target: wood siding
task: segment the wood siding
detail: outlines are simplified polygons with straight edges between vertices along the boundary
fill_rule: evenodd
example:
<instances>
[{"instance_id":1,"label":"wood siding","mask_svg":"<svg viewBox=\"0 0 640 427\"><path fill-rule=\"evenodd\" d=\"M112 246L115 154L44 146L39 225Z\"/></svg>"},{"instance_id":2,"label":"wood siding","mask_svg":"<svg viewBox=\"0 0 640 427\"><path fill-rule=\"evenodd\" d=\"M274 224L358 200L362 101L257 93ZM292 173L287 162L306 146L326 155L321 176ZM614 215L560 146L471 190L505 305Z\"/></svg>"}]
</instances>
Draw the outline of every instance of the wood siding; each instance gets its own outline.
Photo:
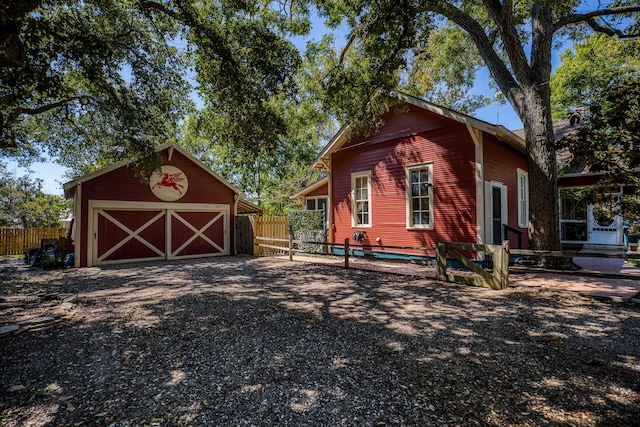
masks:
<instances>
[{"instance_id":1,"label":"wood siding","mask_svg":"<svg viewBox=\"0 0 640 427\"><path fill-rule=\"evenodd\" d=\"M324 184L318 188L313 190L306 194L305 193L305 197L313 197L324 196L328 196L328 183Z\"/></svg>"},{"instance_id":2,"label":"wood siding","mask_svg":"<svg viewBox=\"0 0 640 427\"><path fill-rule=\"evenodd\" d=\"M130 201L135 202L162 202L152 193L148 183L143 182L136 176L132 168L124 166L80 184L81 190L81 230L75 239L81 239L80 253L75 255L80 257L79 263L81 267L88 265L87 252L88 220L90 213L88 207L88 200ZM183 171L189 180L188 192L176 203L200 203L228 205L230 210L228 220L233 224L234 193L230 188L176 150L173 151L172 159L168 162L167 149L161 153L165 164L177 167ZM230 231L230 248L234 247L233 235ZM233 230L229 224L228 229Z\"/></svg>"},{"instance_id":3,"label":"wood siding","mask_svg":"<svg viewBox=\"0 0 640 427\"><path fill-rule=\"evenodd\" d=\"M518 227L518 195L517 168L527 171L527 161L524 153L521 153L511 147L501 143L493 136L485 134L483 140L483 149L484 181L495 181L507 186L508 210L508 225L521 231L523 248L528 248L528 232L527 228ZM518 241L517 236L513 233L508 233L511 248L518 248Z\"/></svg>"},{"instance_id":4,"label":"wood siding","mask_svg":"<svg viewBox=\"0 0 640 427\"><path fill-rule=\"evenodd\" d=\"M333 241L340 242L357 231L366 231L367 238L364 243L376 246L376 239L380 238L380 245L415 246L435 246L437 241L476 242L476 216L475 149L466 125L427 111L413 107L401 114L389 113L384 118L386 124L380 133L366 142L354 140L332 154L332 167ZM430 162L433 166L434 230L407 229L406 216L406 165ZM352 227L351 192L351 173L371 172L371 192L370 199L371 227Z\"/></svg>"}]
</instances>

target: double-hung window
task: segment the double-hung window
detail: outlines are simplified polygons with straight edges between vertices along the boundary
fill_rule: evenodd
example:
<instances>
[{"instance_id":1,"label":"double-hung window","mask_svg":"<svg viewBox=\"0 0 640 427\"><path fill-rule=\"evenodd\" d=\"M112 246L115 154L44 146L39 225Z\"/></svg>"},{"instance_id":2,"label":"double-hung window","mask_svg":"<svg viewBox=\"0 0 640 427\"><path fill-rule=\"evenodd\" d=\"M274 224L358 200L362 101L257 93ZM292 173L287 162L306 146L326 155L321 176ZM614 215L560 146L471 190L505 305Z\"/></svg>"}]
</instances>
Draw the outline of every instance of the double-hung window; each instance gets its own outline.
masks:
<instances>
[{"instance_id":1,"label":"double-hung window","mask_svg":"<svg viewBox=\"0 0 640 427\"><path fill-rule=\"evenodd\" d=\"M406 173L407 205L407 228L412 228L433 229L433 199L432 188L433 184L432 169L432 164L420 164L407 166Z\"/></svg>"},{"instance_id":2,"label":"double-hung window","mask_svg":"<svg viewBox=\"0 0 640 427\"><path fill-rule=\"evenodd\" d=\"M517 169L518 207L518 227L523 228L528 228L529 210L529 187L528 174L525 170Z\"/></svg>"},{"instance_id":3,"label":"double-hung window","mask_svg":"<svg viewBox=\"0 0 640 427\"><path fill-rule=\"evenodd\" d=\"M371 226L371 201L370 172L360 172L352 174L352 191L353 211L352 224L354 227L363 226Z\"/></svg>"}]
</instances>

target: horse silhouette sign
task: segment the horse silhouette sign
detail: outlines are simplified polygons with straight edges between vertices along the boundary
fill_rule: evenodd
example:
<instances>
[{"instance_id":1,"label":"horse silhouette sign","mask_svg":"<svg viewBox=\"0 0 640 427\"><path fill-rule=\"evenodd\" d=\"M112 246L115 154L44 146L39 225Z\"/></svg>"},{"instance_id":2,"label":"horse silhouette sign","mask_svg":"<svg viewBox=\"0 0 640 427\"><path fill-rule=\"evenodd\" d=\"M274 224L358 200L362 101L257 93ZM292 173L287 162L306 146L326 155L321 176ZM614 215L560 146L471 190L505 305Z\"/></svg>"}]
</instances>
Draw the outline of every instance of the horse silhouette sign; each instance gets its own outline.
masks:
<instances>
[{"instance_id":1,"label":"horse silhouette sign","mask_svg":"<svg viewBox=\"0 0 640 427\"><path fill-rule=\"evenodd\" d=\"M151 176L149 185L154 195L162 201L176 201L183 197L186 193L188 189L188 179L182 170L174 166L164 165L161 170L161 173L155 173Z\"/></svg>"}]
</instances>

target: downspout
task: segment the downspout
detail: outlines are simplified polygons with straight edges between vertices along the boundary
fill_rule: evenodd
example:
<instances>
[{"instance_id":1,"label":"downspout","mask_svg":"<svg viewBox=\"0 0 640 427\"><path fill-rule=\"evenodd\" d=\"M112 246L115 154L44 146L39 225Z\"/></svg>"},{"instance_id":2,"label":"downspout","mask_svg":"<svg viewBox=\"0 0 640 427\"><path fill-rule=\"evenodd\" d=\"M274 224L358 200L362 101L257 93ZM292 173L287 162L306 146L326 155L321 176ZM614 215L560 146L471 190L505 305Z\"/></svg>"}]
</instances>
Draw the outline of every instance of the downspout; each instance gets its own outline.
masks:
<instances>
[{"instance_id":1,"label":"downspout","mask_svg":"<svg viewBox=\"0 0 640 427\"><path fill-rule=\"evenodd\" d=\"M82 249L83 251L82 242L83 238L88 238L88 233L83 236L82 231L82 218L81 214L82 210L82 183L79 182L74 193L74 229L73 233L74 237L74 251L75 255L74 263L76 268L81 267Z\"/></svg>"},{"instance_id":2,"label":"downspout","mask_svg":"<svg viewBox=\"0 0 640 427\"><path fill-rule=\"evenodd\" d=\"M234 193L233 221L233 222L234 223L230 224L233 234L233 240L234 246L233 251L233 255L237 255L237 248L235 234L235 217L238 213L237 212L237 206L239 201L241 197L241 193Z\"/></svg>"}]
</instances>

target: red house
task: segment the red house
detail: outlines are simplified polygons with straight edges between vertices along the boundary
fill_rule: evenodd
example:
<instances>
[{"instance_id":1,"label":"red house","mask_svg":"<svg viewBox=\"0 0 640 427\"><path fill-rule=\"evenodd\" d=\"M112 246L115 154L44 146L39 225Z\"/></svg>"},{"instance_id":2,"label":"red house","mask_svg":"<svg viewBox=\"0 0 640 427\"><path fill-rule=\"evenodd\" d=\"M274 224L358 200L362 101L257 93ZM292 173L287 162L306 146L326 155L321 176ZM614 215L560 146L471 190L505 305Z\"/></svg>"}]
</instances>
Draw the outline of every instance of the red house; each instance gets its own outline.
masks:
<instances>
[{"instance_id":1,"label":"red house","mask_svg":"<svg viewBox=\"0 0 640 427\"><path fill-rule=\"evenodd\" d=\"M240 191L177 145L167 144L158 148L163 159L162 171L152 176L149 183L142 182L129 166L130 161L122 161L77 179L64 185L65 197L74 199L74 239L76 267L151 260L180 259L231 254L233 246L233 219L235 214L254 212L261 209L241 199Z\"/></svg>"},{"instance_id":2,"label":"red house","mask_svg":"<svg viewBox=\"0 0 640 427\"><path fill-rule=\"evenodd\" d=\"M390 111L383 118L385 123L378 133L369 137L347 138L349 126L343 127L330 141L312 165L327 176L295 195L307 209L326 210L329 241L340 243L346 238L357 238L366 245L424 247L434 247L438 241L499 244L507 238L512 248L527 246L528 211L528 179L524 140L506 129L401 93L395 93L405 106L400 113Z\"/></svg>"}]
</instances>

